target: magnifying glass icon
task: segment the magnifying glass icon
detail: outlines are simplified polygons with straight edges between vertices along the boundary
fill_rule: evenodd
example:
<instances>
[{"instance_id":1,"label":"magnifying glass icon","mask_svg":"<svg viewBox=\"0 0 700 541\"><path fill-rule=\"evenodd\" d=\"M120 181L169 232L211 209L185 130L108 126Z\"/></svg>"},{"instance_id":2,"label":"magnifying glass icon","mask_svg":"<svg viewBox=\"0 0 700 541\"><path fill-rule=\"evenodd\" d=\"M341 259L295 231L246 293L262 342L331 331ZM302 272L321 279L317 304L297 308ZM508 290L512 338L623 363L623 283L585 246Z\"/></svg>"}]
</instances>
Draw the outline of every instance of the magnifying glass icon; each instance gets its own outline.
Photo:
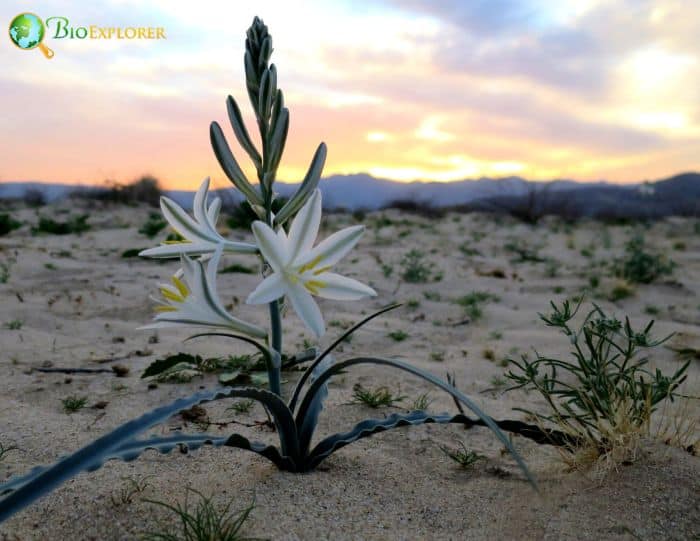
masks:
<instances>
[{"instance_id":1,"label":"magnifying glass icon","mask_svg":"<svg viewBox=\"0 0 700 541\"><path fill-rule=\"evenodd\" d=\"M42 43L45 33L45 26L41 18L32 13L22 13L13 18L9 27L9 33L11 41L19 48L23 50L30 50L38 47L47 59L51 59L54 55L54 51Z\"/></svg>"}]
</instances>

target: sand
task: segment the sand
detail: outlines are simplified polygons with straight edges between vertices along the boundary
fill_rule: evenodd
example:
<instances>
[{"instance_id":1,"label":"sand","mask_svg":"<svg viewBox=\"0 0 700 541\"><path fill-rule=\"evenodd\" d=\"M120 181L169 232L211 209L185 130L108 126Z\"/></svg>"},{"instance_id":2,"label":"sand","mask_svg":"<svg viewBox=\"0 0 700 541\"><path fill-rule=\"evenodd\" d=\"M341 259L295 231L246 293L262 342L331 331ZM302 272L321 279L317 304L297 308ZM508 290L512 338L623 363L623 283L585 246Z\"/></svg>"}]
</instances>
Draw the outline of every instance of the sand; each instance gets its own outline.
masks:
<instances>
[{"instance_id":1,"label":"sand","mask_svg":"<svg viewBox=\"0 0 700 541\"><path fill-rule=\"evenodd\" d=\"M212 497L215 505L243 508L255 498L255 507L243 531L249 536L274 539L689 539L700 537L700 459L676 447L650 440L641 459L600 479L582 472L567 472L554 449L515 436L513 441L538 479L540 493L534 492L488 429L433 425L400 429L356 442L333 455L314 472L300 475L282 472L257 455L229 448L160 455L151 450L132 463L113 461L97 472L80 475L0 526L0 539L131 540L173 518L142 498L182 503L188 486ZM340 359L362 354L396 356L440 376L453 371L459 386L495 418L523 419L514 407L542 408L534 393L500 391L503 358L536 349L546 355L568 355L567 341L539 321L536 312L549 312L549 300L561 301L588 288L590 274L598 274L601 283L588 297L619 316L628 314L637 326L647 322L649 307L657 307L657 335L678 331L684 344L699 344L700 329L700 239L693 219L667 219L644 230L650 246L671 256L678 265L673 275L653 284L637 286L631 297L614 302L607 300L616 280L592 263L617 258L634 227L587 222L570 225L551 219L532 227L501 216L449 214L437 220L393 211L367 214L368 230L355 251L339 264L338 271L369 283L379 292L377 298L355 302L320 301L329 329L321 344L329 344L342 327L392 301L418 300L368 324L335 354ZM0 286L0 382L0 444L18 446L0 461L0 480L57 459L149 409L217 383L215 374L180 384L162 383L152 390L140 374L155 359L183 351L207 357L250 352L243 344L211 339L182 343L188 330L137 331L151 319L156 283L167 280L178 264L120 257L124 250L156 245L137 231L151 212L147 207L105 206L67 201L39 209L42 215L89 212L92 229L79 236L31 235L28 225L0 239L0 262L11 262L9 280ZM455 411L449 397L404 374L380 368L358 367L334 379L316 436L345 430L362 419L404 410L423 392L430 391L431 411ZM242 318L266 325L266 309L238 304L258 284L259 276L237 273L220 275L220 295ZM374 410L351 402L354 383L372 387L384 384L408 398L399 407ZM413 248L423 251L433 266L431 282L414 284L401 280L403 255ZM441 452L439 445L454 445L457 439L487 458L465 471ZM472 322L454 299L473 291L488 291L500 299L484 305L482 318ZM131 369L124 378L110 373L64 375L35 372L37 366L107 368L119 363ZM285 315L285 351L298 352L311 337L291 311ZM211 420L235 419L249 424L266 418L260 407L236 416L218 403L204 405ZM540 256L558 263L522 262L506 247L510 241L535 249ZM652 363L667 372L679 366L677 354L665 347L654 350ZM129 480L146 479L147 487L129 503L119 503L119 494ZM700 396L700 361L693 360L683 393ZM322 237L354 221L350 214L326 215ZM60 401L70 395L87 396L87 406L74 414L66 414ZM270 429L240 427L242 433L262 441L276 441ZM156 431L164 433L178 426L197 432L199 427L176 416ZM36 209L14 209L13 217L36 224ZM684 414L691 420L700 417L700 400L688 401ZM224 262L256 266L253 257L233 256ZM299 373L286 373L284 391L288 394ZM400 329L409 335L398 343L387 334ZM248 238L246 231L229 231L231 238ZM208 432L225 434L237 427L233 426ZM19 330L3 325L21 320ZM103 410L91 407L105 401Z\"/></svg>"}]
</instances>

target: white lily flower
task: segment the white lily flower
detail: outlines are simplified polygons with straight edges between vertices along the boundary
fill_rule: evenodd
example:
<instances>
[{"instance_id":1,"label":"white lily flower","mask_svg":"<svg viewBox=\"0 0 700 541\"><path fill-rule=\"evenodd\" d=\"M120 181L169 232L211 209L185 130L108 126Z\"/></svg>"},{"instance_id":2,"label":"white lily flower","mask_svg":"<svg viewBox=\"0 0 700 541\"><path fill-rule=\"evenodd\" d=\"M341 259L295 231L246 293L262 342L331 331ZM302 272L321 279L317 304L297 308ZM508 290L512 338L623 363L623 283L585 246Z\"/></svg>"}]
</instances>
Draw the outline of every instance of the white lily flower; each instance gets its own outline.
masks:
<instances>
[{"instance_id":1,"label":"white lily flower","mask_svg":"<svg viewBox=\"0 0 700 541\"><path fill-rule=\"evenodd\" d=\"M268 303L285 295L289 297L293 308L305 324L319 337L325 333L323 317L312 295L335 300L355 300L377 294L374 290L356 280L330 272L331 267L349 252L356 245L364 230L364 226L351 226L335 233L313 247L319 228L322 210L321 192L316 189L294 219L288 237L282 227L276 232L268 225L261 221L254 222L252 228L259 250L274 272L264 279L246 300L250 304Z\"/></svg>"},{"instance_id":2,"label":"white lily flower","mask_svg":"<svg viewBox=\"0 0 700 541\"><path fill-rule=\"evenodd\" d=\"M255 245L249 243L229 241L219 234L216 228L216 224L221 206L221 200L216 197L207 208L208 191L210 181L207 177L200 186L194 197L193 208L194 219L187 214L179 205L169 198L164 196L160 200L160 204L163 215L173 229L186 240L182 241L167 241L160 246L141 251L139 255L144 257L163 258L179 257L181 254L194 255L210 254L216 250L218 246L222 244L224 252L245 253L256 253L257 249Z\"/></svg>"},{"instance_id":3,"label":"white lily flower","mask_svg":"<svg viewBox=\"0 0 700 541\"><path fill-rule=\"evenodd\" d=\"M264 338L268 335L264 329L236 318L227 312L221 303L216 290L216 273L222 251L219 247L208 261L206 268L201 260L193 260L185 254L181 254L182 272L182 279L176 274L171 278L172 284L160 284L160 291L163 298L156 301L161 303L156 309L155 323L141 328L145 329L186 326L202 326L220 328L237 331L255 337Z\"/></svg>"}]
</instances>

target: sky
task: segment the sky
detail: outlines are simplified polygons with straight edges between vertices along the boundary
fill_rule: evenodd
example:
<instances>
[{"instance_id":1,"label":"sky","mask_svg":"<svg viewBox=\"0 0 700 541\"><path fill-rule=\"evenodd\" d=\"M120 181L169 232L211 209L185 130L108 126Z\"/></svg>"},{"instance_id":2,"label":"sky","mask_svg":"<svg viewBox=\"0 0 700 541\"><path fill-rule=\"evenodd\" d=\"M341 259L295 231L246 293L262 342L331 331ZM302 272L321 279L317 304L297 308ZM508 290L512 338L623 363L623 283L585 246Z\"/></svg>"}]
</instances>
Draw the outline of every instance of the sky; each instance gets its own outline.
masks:
<instances>
[{"instance_id":1,"label":"sky","mask_svg":"<svg viewBox=\"0 0 700 541\"><path fill-rule=\"evenodd\" d=\"M208 125L214 119L222 125L241 164L248 162L244 152L238 148L227 120L225 100L230 93L238 101L253 132L252 114L245 89L243 62L245 32L256 14L269 26L275 50L272 57L291 117L289 137L277 178L294 183L303 177L319 142L325 141L329 150L324 175L360 173L401 181L443 181L516 175L539 180L561 178L626 182L661 178L700 167L700 2L677 0L440 0L266 1L107 0L85 3L44 0L9 2L0 5L0 17L7 25L16 14L29 10L43 18L63 16L74 26L164 26L167 40L150 41L54 39L50 28L43 42L56 53L50 61L37 49L22 51L7 38L0 41L0 182L23 180L91 184L108 181L125 182L150 173L170 189L195 189L206 175L222 187L226 182L209 144Z\"/></svg>"}]
</instances>

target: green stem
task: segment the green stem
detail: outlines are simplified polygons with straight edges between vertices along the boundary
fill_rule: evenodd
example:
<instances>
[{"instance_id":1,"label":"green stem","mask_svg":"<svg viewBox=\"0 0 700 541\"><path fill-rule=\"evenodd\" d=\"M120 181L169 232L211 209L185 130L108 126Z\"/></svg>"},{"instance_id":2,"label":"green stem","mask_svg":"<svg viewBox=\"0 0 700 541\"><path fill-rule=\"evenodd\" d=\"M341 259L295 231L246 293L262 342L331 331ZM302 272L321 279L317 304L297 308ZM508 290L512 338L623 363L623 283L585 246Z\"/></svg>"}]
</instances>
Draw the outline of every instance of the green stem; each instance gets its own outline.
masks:
<instances>
[{"instance_id":1,"label":"green stem","mask_svg":"<svg viewBox=\"0 0 700 541\"><path fill-rule=\"evenodd\" d=\"M259 111L259 104L252 100L252 104L256 115L261 140L262 150L261 156L262 162L257 170L258 178L263 198L265 211L265 222L274 229L272 210L273 193L271 187L267 188L264 181L266 173L270 172L270 124L269 120L272 103L268 111ZM272 351L273 361L269 369L269 390L281 397L281 366L282 344L282 326L279 299L269 303L270 322L271 328L269 347ZM254 57L253 61L257 65L258 59Z\"/></svg>"},{"instance_id":2,"label":"green stem","mask_svg":"<svg viewBox=\"0 0 700 541\"><path fill-rule=\"evenodd\" d=\"M271 341L270 346L273 351L273 356L277 357L276 361L270 371L269 378L270 390L281 397L281 362L282 340L282 331L281 316L278 301L276 300L269 304L269 308L271 325Z\"/></svg>"}]
</instances>

